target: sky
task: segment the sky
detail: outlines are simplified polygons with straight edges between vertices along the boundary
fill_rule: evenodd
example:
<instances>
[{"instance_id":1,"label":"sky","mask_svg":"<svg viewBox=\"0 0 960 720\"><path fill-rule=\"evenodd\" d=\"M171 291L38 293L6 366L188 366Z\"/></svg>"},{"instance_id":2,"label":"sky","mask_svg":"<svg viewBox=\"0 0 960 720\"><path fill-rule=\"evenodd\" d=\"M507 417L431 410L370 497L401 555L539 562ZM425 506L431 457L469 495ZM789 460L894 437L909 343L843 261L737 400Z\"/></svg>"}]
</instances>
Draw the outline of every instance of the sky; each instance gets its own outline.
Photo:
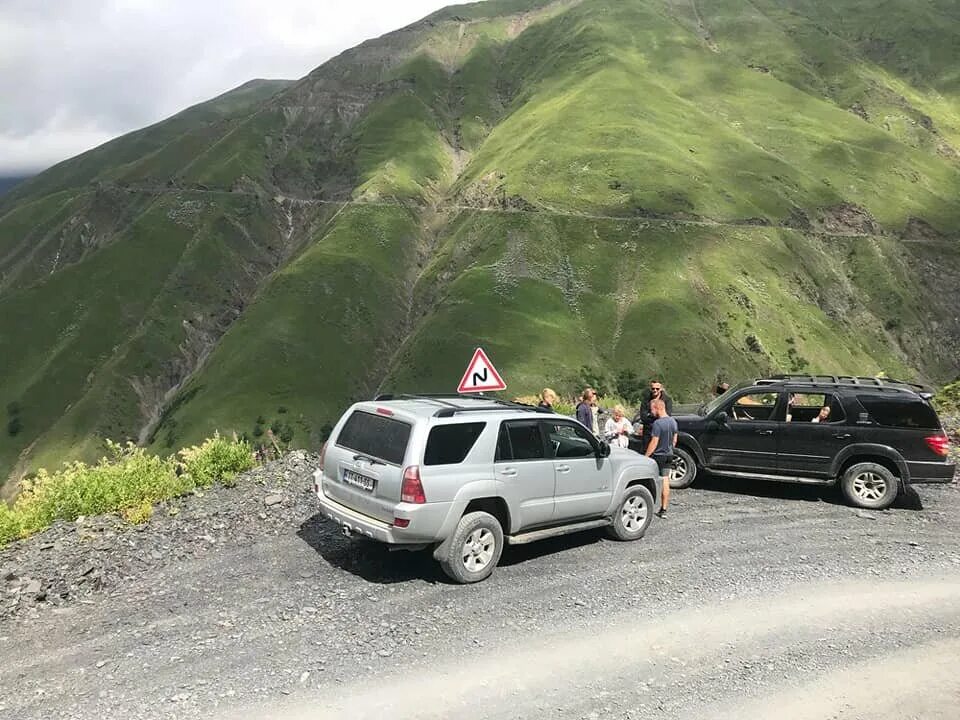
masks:
<instances>
[{"instance_id":1,"label":"sky","mask_svg":"<svg viewBox=\"0 0 960 720\"><path fill-rule=\"evenodd\" d=\"M362 41L403 26L453 2L435 0L0 0L0 176L33 173L130 131L152 123L255 78L300 78L334 55Z\"/></svg>"}]
</instances>

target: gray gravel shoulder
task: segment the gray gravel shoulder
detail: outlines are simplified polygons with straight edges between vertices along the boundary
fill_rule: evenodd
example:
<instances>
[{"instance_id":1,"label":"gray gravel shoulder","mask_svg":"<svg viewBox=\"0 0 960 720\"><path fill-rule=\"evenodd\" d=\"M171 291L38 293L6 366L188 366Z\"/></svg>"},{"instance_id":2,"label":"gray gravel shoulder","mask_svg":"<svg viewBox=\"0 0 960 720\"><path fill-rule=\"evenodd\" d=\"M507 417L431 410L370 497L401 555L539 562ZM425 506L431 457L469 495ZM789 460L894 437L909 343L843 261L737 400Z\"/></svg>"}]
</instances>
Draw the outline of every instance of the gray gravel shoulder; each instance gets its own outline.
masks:
<instances>
[{"instance_id":1,"label":"gray gravel shoulder","mask_svg":"<svg viewBox=\"0 0 960 720\"><path fill-rule=\"evenodd\" d=\"M824 596L847 583L921 583L930 588L950 587L960 580L960 489L956 485L924 487L890 511L863 514L841 504L835 492L801 487L733 484L707 478L698 488L677 492L670 519L656 522L640 543L615 543L594 532L510 549L490 581L467 588L448 584L428 553L391 553L378 546L348 541L320 517L308 484L314 458L297 452L242 479L239 488L214 490L161 507L149 525L132 528L108 517L71 524L0 551L4 613L0 622L0 715L22 718L150 718L246 716L248 709L290 701L292 708L311 707L320 699L347 701L359 678L386 679L400 672L429 676L437 665L477 659L561 634L584 643L627 617L649 629L718 607L760 607L772 598L802 599L805 588L820 588ZM834 614L795 637L781 627L741 648L735 634L721 643L725 650L698 658L680 647L664 660L645 647L637 651L638 660L672 663L676 656L689 683L678 685L669 673L651 672L652 692L672 697L661 712L677 717L727 686L747 699L752 688L781 687L792 666L814 670L867 661L875 653L896 653L917 643L958 637L957 603L923 602L915 615L916 637L887 621L870 630L851 632ZM602 713L614 689L593 677L585 704L569 703L570 718ZM737 664L737 682L720 682L714 670L726 657ZM646 702L638 698L609 706L632 712ZM520 717L536 717L536 706L524 707ZM787 623L805 627L802 616Z\"/></svg>"}]
</instances>

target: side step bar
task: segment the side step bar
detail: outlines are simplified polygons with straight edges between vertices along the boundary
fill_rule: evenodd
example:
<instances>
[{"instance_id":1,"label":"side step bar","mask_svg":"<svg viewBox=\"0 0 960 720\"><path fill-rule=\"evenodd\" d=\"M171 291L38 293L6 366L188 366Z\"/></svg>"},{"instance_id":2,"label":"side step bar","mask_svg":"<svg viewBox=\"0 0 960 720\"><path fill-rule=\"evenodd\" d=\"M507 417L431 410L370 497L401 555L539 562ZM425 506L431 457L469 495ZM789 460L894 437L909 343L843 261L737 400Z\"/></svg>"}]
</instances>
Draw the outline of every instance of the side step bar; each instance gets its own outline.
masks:
<instances>
[{"instance_id":1,"label":"side step bar","mask_svg":"<svg viewBox=\"0 0 960 720\"><path fill-rule=\"evenodd\" d=\"M776 475L756 473L732 471L714 470L706 468L707 472L715 476L733 478L756 479L769 481L815 485L822 485L826 486L835 484L835 480L825 479L819 479L797 476Z\"/></svg>"},{"instance_id":2,"label":"side step bar","mask_svg":"<svg viewBox=\"0 0 960 720\"><path fill-rule=\"evenodd\" d=\"M528 532L506 537L507 543L511 545L521 545L553 537L556 537L596 528L605 527L612 524L612 518L604 518L602 519L557 526Z\"/></svg>"}]
</instances>

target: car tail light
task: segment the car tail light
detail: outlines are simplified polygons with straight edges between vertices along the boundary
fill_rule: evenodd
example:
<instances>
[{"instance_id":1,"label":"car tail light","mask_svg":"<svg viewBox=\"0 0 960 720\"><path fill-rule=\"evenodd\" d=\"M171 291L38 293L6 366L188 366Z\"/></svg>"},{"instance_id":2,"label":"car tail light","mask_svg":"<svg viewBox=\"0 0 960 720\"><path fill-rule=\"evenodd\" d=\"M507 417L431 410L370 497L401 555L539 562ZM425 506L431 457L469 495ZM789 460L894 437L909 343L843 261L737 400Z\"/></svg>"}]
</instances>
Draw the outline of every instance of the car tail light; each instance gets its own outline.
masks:
<instances>
[{"instance_id":1,"label":"car tail light","mask_svg":"<svg viewBox=\"0 0 960 720\"><path fill-rule=\"evenodd\" d=\"M938 455L946 457L949 453L950 443L949 439L945 434L926 437L925 442L932 451Z\"/></svg>"},{"instance_id":2,"label":"car tail light","mask_svg":"<svg viewBox=\"0 0 960 720\"><path fill-rule=\"evenodd\" d=\"M327 444L328 443L324 442L320 450L319 459L319 470L322 472L324 468L325 454Z\"/></svg>"},{"instance_id":3,"label":"car tail light","mask_svg":"<svg viewBox=\"0 0 960 720\"><path fill-rule=\"evenodd\" d=\"M387 408L379 407L376 409L376 413L384 416L391 417L394 415L394 412Z\"/></svg>"},{"instance_id":4,"label":"car tail light","mask_svg":"<svg viewBox=\"0 0 960 720\"><path fill-rule=\"evenodd\" d=\"M410 519L400 518L395 518L393 523L395 527L400 528L407 528L410 523Z\"/></svg>"},{"instance_id":5,"label":"car tail light","mask_svg":"<svg viewBox=\"0 0 960 720\"><path fill-rule=\"evenodd\" d=\"M426 500L420 476L420 471L419 466L411 466L404 469L401 491L401 501L416 504L425 504Z\"/></svg>"}]
</instances>

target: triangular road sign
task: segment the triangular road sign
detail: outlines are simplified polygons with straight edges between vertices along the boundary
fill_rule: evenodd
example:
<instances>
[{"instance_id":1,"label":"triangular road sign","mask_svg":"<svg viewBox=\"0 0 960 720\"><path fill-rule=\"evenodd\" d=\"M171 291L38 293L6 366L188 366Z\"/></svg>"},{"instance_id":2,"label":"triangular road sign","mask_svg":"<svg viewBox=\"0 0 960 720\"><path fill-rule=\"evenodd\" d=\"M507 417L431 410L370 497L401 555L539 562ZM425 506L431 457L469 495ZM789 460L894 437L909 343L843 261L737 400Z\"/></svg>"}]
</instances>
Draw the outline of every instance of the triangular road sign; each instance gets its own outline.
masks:
<instances>
[{"instance_id":1,"label":"triangular road sign","mask_svg":"<svg viewBox=\"0 0 960 720\"><path fill-rule=\"evenodd\" d=\"M458 387L458 393L497 391L505 389L506 385L482 348L477 348L469 365Z\"/></svg>"}]
</instances>

